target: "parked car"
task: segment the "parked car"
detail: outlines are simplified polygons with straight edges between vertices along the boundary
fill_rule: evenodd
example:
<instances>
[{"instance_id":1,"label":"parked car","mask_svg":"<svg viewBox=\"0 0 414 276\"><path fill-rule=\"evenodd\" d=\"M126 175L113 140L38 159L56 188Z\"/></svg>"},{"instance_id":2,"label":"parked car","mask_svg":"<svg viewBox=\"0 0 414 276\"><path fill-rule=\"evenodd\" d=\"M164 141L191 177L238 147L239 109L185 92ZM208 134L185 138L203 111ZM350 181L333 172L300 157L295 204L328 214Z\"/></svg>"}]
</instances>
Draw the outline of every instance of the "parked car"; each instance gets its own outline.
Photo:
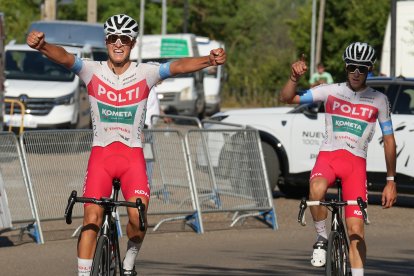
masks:
<instances>
[{"instance_id":1,"label":"parked car","mask_svg":"<svg viewBox=\"0 0 414 276\"><path fill-rule=\"evenodd\" d=\"M260 134L269 181L273 190L277 185L282 192L289 196L299 197L307 194L309 176L324 137L324 109L322 103L299 105L290 110L288 109L282 112L280 107L270 108L232 110L215 114L210 118L225 123L247 125L256 128ZM412 142L414 138L414 91L414 79L394 78L383 78L375 77L367 80L368 85L387 95L390 101L394 130L397 146L397 173L398 191L405 193L414 193L414 161L411 155L414 151L414 146ZM386 171L382 135L378 125L374 136L369 146L367 162L368 186L370 190L382 190L385 183ZM211 154L212 165L216 167L220 165L220 152ZM225 149L224 140L218 151ZM207 127L223 127L210 123Z\"/></svg>"},{"instance_id":2,"label":"parked car","mask_svg":"<svg viewBox=\"0 0 414 276\"><path fill-rule=\"evenodd\" d=\"M99 61L107 61L107 51L105 43L105 37L103 23L93 23L81 21L69 20L47 20L45 21L35 21L31 23L28 29L28 34L33 30L41 31L45 33L47 41L51 43L69 46L79 47L83 47L88 44L92 52L93 59Z\"/></svg>"},{"instance_id":3,"label":"parked car","mask_svg":"<svg viewBox=\"0 0 414 276\"><path fill-rule=\"evenodd\" d=\"M174 115L178 115L195 116L201 119L205 117L206 107L205 96L203 82L203 75L201 71L191 73L178 75L172 78L167 79L158 84L156 90L160 104L160 108L166 113ZM142 62L150 62L165 63L179 58L192 57L200 57L197 45L195 34L168 34L166 35L144 35L142 38L142 49L140 58ZM138 40L131 52L130 59L134 61L139 61L139 42Z\"/></svg>"},{"instance_id":4,"label":"parked car","mask_svg":"<svg viewBox=\"0 0 414 276\"><path fill-rule=\"evenodd\" d=\"M60 65L51 61L38 51L31 48L26 44L7 44L5 50L5 74L6 78L5 87L5 99L16 100L22 102L25 108L23 119L24 128L29 129L64 128L90 128L90 114L89 109L88 96L85 84L72 72ZM17 105L11 111L11 104L6 102L4 121L6 126L19 127L22 121L21 108ZM92 58L92 53L89 47L75 47L63 46L67 51L77 56L88 58Z\"/></svg>"}]
</instances>

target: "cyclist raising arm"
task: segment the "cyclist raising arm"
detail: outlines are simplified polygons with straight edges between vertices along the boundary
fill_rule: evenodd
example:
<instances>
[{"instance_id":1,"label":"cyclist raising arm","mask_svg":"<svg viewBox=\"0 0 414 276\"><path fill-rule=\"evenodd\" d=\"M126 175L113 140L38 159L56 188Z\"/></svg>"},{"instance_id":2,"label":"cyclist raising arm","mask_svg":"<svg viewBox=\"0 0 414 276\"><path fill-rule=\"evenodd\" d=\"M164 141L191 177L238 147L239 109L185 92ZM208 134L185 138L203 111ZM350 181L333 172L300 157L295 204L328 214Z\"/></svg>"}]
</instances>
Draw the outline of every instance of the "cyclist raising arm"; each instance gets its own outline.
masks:
<instances>
[{"instance_id":1,"label":"cyclist raising arm","mask_svg":"<svg viewBox=\"0 0 414 276\"><path fill-rule=\"evenodd\" d=\"M64 48L46 42L44 33L33 31L27 36L27 44L31 47L40 51L51 60L64 66L78 75L85 83L88 90L94 134L93 143L84 184L84 197L98 198L111 196L113 178L120 178L122 194L126 200L133 202L139 197L146 206L148 206L150 193L145 167L145 163L142 148L141 134L144 125L147 100L152 86L164 79L183 73L189 73L200 70L212 65L223 65L226 60L226 52L221 48L212 50L209 56L182 59L158 65L154 64L135 63L129 59L131 50L135 45L138 32L138 23L128 15L120 14L111 17L104 23L104 29L106 36L106 45L109 57L106 62L98 62L82 59L66 52ZM89 275L96 244L96 239L102 217L103 209L93 204L85 204L83 227L78 243L78 275ZM128 246L127 251L123 264L125 275L136 275L134 267L135 260L143 241L146 231L140 231L139 227L138 212L135 208L128 208L129 221L127 225ZM145 208L145 221L147 208Z\"/></svg>"},{"instance_id":2,"label":"cyclist raising arm","mask_svg":"<svg viewBox=\"0 0 414 276\"><path fill-rule=\"evenodd\" d=\"M384 146L387 174L386 183L382 195L382 204L384 208L390 208L396 201L397 195L395 179L396 169L396 147L389 108L388 98L383 94L367 86L366 81L368 73L372 71L376 58L374 49L366 43L356 42L348 46L343 55L347 77L347 82L319 86L310 89L301 96L296 95L296 87L298 79L307 72L307 66L303 57L298 61L292 64L290 78L283 88L280 95L281 101L289 103L301 103L324 102L325 108L325 122L326 134L310 177L309 200L323 200L329 187L334 184L336 178L342 178L343 200L355 200L358 196L367 201L366 174L366 159L368 144L374 135L376 120L378 120L383 134ZM366 256L366 247L364 237L364 226L361 214L356 207L346 206L345 211L346 224L350 241L350 260L353 276L363 275ZM321 206L312 206L311 212L315 225L317 237L311 262L313 266L324 266L326 261L326 247L327 235L325 223L327 216L327 209Z\"/></svg>"}]
</instances>

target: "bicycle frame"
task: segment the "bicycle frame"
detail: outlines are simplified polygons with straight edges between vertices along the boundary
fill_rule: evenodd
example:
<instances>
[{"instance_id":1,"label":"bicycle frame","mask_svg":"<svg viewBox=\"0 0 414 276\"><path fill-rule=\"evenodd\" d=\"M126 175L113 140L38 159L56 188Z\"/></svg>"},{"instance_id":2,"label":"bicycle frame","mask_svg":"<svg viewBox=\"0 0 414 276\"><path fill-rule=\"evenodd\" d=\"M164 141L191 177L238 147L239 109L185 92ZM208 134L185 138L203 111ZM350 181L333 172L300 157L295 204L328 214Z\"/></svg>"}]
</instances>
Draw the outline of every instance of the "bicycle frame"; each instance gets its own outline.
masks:
<instances>
[{"instance_id":1,"label":"bicycle frame","mask_svg":"<svg viewBox=\"0 0 414 276\"><path fill-rule=\"evenodd\" d=\"M347 275L350 269L349 262L349 243L343 220L342 211L342 207L349 205L358 205L362 213L365 224L368 224L368 219L366 211L367 204L359 197L355 200L342 201L342 189L340 184L340 180L337 180L338 192L338 198L330 201L307 201L303 198L300 204L300 209L298 217L298 222L304 226L306 225L305 216L305 211L308 206L325 206L332 213L331 226L331 231L328 240L327 261L325 267L326 275L343 275Z\"/></svg>"},{"instance_id":2,"label":"bicycle frame","mask_svg":"<svg viewBox=\"0 0 414 276\"><path fill-rule=\"evenodd\" d=\"M65 212L66 223L71 225L72 219L72 215L73 205L77 202L98 204L104 208L102 224L99 233L97 241L97 245L94 256L92 268L92 273L95 271L98 276L96 265L101 265L100 261L107 259L104 262L107 274L103 275L116 275L116 268L118 267L119 271L123 274L123 270L120 255L120 250L118 236L118 228L116 224L116 210L118 206L137 208L139 215L139 226L141 231L145 231L145 223L144 216L145 206L140 198L136 198L136 202L118 201L118 195L120 188L120 183L119 179L113 179L113 193L111 198L103 198L99 199L82 197L77 197L77 193L74 189L69 197L67 206ZM106 245L108 249L104 253L99 250L104 251ZM99 248L100 243L103 243L102 248ZM113 267L113 261L116 261ZM110 267L114 268L112 272ZM105 253L105 257L101 255Z\"/></svg>"}]
</instances>

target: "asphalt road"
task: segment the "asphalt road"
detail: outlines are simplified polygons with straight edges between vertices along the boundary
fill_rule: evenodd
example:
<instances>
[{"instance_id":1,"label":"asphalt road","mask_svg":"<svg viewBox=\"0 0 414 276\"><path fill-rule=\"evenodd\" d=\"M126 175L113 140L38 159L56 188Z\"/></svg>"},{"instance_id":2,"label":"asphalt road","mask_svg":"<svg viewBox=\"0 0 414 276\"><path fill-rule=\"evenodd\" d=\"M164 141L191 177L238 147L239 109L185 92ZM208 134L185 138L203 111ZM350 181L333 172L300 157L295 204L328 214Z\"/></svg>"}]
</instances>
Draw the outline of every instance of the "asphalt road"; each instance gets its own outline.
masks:
<instances>
[{"instance_id":1,"label":"asphalt road","mask_svg":"<svg viewBox=\"0 0 414 276\"><path fill-rule=\"evenodd\" d=\"M206 214L204 221L205 233L201 235L195 233L181 222L166 223L155 232L150 228L136 264L140 275L323 275L323 269L313 268L310 263L310 256L315 234L311 223L304 228L296 222L299 201L294 199L288 199L276 195L274 200L279 228L274 230L255 218L250 218L230 229L231 214ZM366 268L366 275L414 275L414 196L399 197L399 206L384 211L378 204L379 196L370 196L369 215L372 224L366 227L368 250L368 260ZM76 220L70 227L62 221L43 222L44 237L46 241L44 245L36 245L26 234L20 243L17 238L18 231L3 233L0 237L0 275L76 275L76 239L70 237L74 230L80 223ZM152 215L149 219L152 227L159 218ZM124 236L121 240L122 254L125 249L126 240ZM307 218L310 223L310 215L308 211Z\"/></svg>"}]
</instances>

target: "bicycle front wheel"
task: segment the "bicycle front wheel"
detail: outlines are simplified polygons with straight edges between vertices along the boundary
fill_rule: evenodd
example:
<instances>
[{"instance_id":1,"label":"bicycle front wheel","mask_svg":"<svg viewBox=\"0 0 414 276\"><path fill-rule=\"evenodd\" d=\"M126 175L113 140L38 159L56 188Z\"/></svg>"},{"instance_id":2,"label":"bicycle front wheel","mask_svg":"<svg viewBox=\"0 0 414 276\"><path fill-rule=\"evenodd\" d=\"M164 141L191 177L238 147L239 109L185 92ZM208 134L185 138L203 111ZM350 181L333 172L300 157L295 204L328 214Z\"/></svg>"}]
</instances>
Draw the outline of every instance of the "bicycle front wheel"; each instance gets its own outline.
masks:
<instances>
[{"instance_id":1,"label":"bicycle front wheel","mask_svg":"<svg viewBox=\"0 0 414 276\"><path fill-rule=\"evenodd\" d=\"M327 255L325 270L327 276L345 276L349 274L348 245L346 240L346 237L342 237L338 232L332 231L329 236L328 242Z\"/></svg>"},{"instance_id":2,"label":"bicycle front wheel","mask_svg":"<svg viewBox=\"0 0 414 276\"><path fill-rule=\"evenodd\" d=\"M94 255L92 267L92 271L91 275L94 276L109 276L110 274L110 257L111 259L110 252L109 241L108 237L104 236L100 236L98 240Z\"/></svg>"}]
</instances>

